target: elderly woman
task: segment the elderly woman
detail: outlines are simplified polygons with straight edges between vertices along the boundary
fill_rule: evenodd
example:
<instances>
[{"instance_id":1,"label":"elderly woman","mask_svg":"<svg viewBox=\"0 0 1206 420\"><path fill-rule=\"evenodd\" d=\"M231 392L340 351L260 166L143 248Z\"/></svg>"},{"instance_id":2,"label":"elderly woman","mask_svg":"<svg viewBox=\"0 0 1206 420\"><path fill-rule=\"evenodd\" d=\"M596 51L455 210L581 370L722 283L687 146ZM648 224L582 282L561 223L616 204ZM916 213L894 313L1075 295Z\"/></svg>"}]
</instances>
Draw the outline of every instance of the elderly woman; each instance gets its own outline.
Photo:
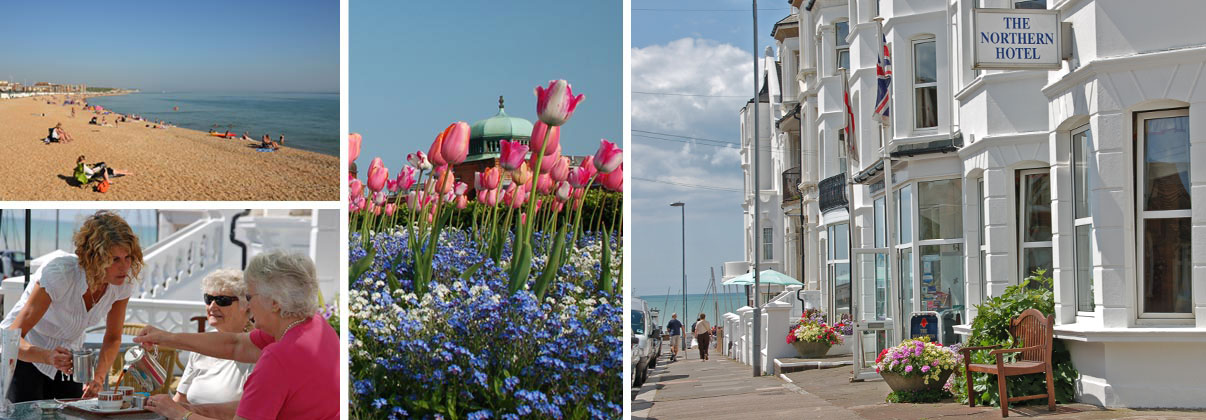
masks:
<instances>
[{"instance_id":1,"label":"elderly woman","mask_svg":"<svg viewBox=\"0 0 1206 420\"><path fill-rule=\"evenodd\" d=\"M190 356L179 382L173 400L184 405L199 404L211 404L238 401L241 397L244 383L252 370L253 364L215 358L194 352ZM242 273L237 270L224 269L213 272L204 278L201 285L208 323L220 332L229 333L242 333L248 331L250 325L249 306L245 298L248 289L243 281Z\"/></svg>"},{"instance_id":2,"label":"elderly woman","mask_svg":"<svg viewBox=\"0 0 1206 420\"><path fill-rule=\"evenodd\" d=\"M318 288L315 265L304 255L275 251L253 257L244 272L248 300L256 329L248 333L215 332L207 333L169 333L150 327L145 328L134 341L146 345L161 344L218 358L257 364L243 386L243 395L234 418L255 420L272 419L339 419L339 340L336 332L318 312ZM157 395L147 401L147 408L173 420L203 420L209 418L171 400L165 395Z\"/></svg>"},{"instance_id":3,"label":"elderly woman","mask_svg":"<svg viewBox=\"0 0 1206 420\"><path fill-rule=\"evenodd\" d=\"M86 385L72 382L72 355L70 349L82 348L86 328L104 321L105 331L97 366L111 366L117 355L128 301L134 290L134 283L129 279L137 277L143 265L141 248L137 237L127 223L118 215L107 211L99 211L86 219L74 237L75 255L64 255L50 260L33 275L21 298L0 324L0 328L18 329L22 334L13 381L7 396L13 402L60 398L93 397L100 391L106 380L107 368L94 369L94 376Z\"/></svg>"}]
</instances>

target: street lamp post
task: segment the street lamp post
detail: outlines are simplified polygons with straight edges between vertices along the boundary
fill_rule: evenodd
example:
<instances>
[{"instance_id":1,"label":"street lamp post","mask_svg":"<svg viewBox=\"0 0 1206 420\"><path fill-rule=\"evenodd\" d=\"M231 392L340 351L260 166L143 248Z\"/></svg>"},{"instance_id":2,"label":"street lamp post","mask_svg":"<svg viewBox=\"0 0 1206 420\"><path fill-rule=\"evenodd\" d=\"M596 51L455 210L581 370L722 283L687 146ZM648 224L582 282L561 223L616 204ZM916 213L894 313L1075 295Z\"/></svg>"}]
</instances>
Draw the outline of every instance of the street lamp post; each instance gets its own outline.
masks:
<instances>
[{"instance_id":1,"label":"street lamp post","mask_svg":"<svg viewBox=\"0 0 1206 420\"><path fill-rule=\"evenodd\" d=\"M759 91L758 40L757 9L757 0L752 0L753 30L754 86L753 106L754 110L753 131L753 146L754 156L753 160L754 186L755 195L753 220L754 232L754 259L753 263L754 283L753 339L753 377L762 376L761 343L761 311L759 299L760 292L759 257L760 244L758 240L761 233L759 227L761 190L760 179L759 154L759 108L760 104Z\"/></svg>"},{"instance_id":2,"label":"street lamp post","mask_svg":"<svg viewBox=\"0 0 1206 420\"><path fill-rule=\"evenodd\" d=\"M682 313L685 320L687 316L686 283L685 258L685 202L676 202L669 205L675 207L680 207L682 216L682 280L683 284L682 289L683 311ZM681 348L686 349L687 342L686 335L687 337L686 331L683 331Z\"/></svg>"}]
</instances>

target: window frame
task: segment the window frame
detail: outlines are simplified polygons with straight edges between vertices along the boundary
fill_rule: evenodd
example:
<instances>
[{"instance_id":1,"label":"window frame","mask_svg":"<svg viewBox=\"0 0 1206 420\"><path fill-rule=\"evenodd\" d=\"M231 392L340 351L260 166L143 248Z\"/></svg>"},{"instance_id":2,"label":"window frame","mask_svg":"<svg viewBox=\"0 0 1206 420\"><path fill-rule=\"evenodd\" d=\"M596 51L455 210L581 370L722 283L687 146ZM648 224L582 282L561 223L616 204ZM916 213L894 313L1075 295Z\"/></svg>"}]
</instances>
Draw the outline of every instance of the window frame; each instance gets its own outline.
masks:
<instances>
[{"instance_id":1,"label":"window frame","mask_svg":"<svg viewBox=\"0 0 1206 420\"><path fill-rule=\"evenodd\" d=\"M850 33L850 22L848 19L835 21L833 25L835 45L834 54L835 62L834 75L840 75L840 69L843 68L841 57L844 52L847 58L847 66L849 66L850 50L850 45L846 38L839 36L838 25L845 25L847 36L848 37ZM849 71L850 67L844 67Z\"/></svg>"},{"instance_id":2,"label":"window frame","mask_svg":"<svg viewBox=\"0 0 1206 420\"><path fill-rule=\"evenodd\" d=\"M939 109L941 102L938 91L940 79L937 55L939 51L937 47L937 37L930 35L910 40L910 57L912 61L912 77L910 78L911 86L913 115L912 126L914 131L936 131L940 123L939 119L940 114ZM935 79L934 82L918 83L918 70L921 63L918 59L917 49L918 45L926 43L934 43L934 58L933 63ZM918 126L918 120L921 110L917 108L918 94L919 90L933 87L935 91L934 122L933 126L922 127Z\"/></svg>"},{"instance_id":3,"label":"window frame","mask_svg":"<svg viewBox=\"0 0 1206 420\"><path fill-rule=\"evenodd\" d=\"M1030 169L1022 169L1015 172L1017 176L1017 202L1016 235L1018 248L1017 269L1019 274L1018 283L1032 274L1025 272L1026 266L1026 256L1025 251L1030 248L1045 248L1050 251L1052 259L1052 265L1048 270L1047 275L1052 278L1054 273L1054 230L1052 225L1052 239L1047 241L1025 241L1025 234L1027 226L1026 214L1026 207L1029 200L1026 180L1029 176L1038 175L1046 175L1048 180L1048 198L1051 198L1051 184L1052 180L1049 168L1034 168ZM1054 219L1051 224L1054 225Z\"/></svg>"},{"instance_id":4,"label":"window frame","mask_svg":"<svg viewBox=\"0 0 1206 420\"><path fill-rule=\"evenodd\" d=\"M767 260L774 260L774 255L773 251L774 245L774 227L763 227L762 241L760 241L760 245L762 245L763 249L762 259Z\"/></svg>"},{"instance_id":5,"label":"window frame","mask_svg":"<svg viewBox=\"0 0 1206 420\"><path fill-rule=\"evenodd\" d=\"M825 226L828 252L826 263L826 273L829 277L828 286L831 291L829 299L832 310L828 316L833 320L838 320L843 312L839 312L838 299L837 270L839 265L845 265L848 287L847 293L848 305L845 313L853 316L853 304L854 300L853 287L854 280L852 271L850 242L851 236L849 219ZM845 241L846 246L845 251L847 255L843 258L838 258L838 250L843 249L837 246L839 242L835 240L838 226L844 226L847 231Z\"/></svg>"},{"instance_id":6,"label":"window frame","mask_svg":"<svg viewBox=\"0 0 1206 420\"><path fill-rule=\"evenodd\" d=\"M1190 242L1191 250L1189 254L1191 271L1189 276L1191 303L1189 312L1182 313L1172 312L1150 312L1145 309L1144 288L1147 280L1144 276L1145 268L1145 248L1144 243L1147 220L1155 220L1190 219L1192 233L1192 184L1187 186L1191 196L1189 209L1144 211L1144 201L1146 193L1145 183L1146 136L1145 121L1155 119L1175 117L1189 117L1189 107L1183 108L1133 112L1133 118L1134 175L1135 236L1135 242L1137 259L1135 264L1136 312L1140 320L1179 321L1191 322L1195 318L1192 301L1192 237ZM1192 148L1192 137L1188 137L1187 141ZM1190 171L1192 168L1192 159L1190 160Z\"/></svg>"},{"instance_id":7,"label":"window frame","mask_svg":"<svg viewBox=\"0 0 1206 420\"><path fill-rule=\"evenodd\" d=\"M1079 144L1077 137L1083 134L1085 138L1084 150L1087 158L1091 156L1092 129L1089 123L1082 126L1075 128L1069 133L1071 157L1069 161L1072 181L1072 205L1073 227L1072 235L1073 245L1073 266L1076 289L1075 300L1077 316L1095 316L1096 305L1094 291L1096 287L1096 281L1093 274L1093 258L1095 247L1092 240L1093 226L1091 198L1086 194L1084 217L1077 217L1080 207L1077 203L1079 195L1079 186L1077 173L1076 152ZM1083 264L1088 264L1089 304L1089 311L1081 311L1080 293L1081 279L1079 273ZM1089 234L1089 239L1087 244L1089 261L1081 261L1079 257L1079 241L1077 231L1081 226L1088 226ZM1086 158L1084 165L1086 172L1083 188L1087 194L1092 191L1091 178L1087 176L1091 160Z\"/></svg>"},{"instance_id":8,"label":"window frame","mask_svg":"<svg viewBox=\"0 0 1206 420\"><path fill-rule=\"evenodd\" d=\"M987 266L988 244L986 239L988 226L986 214L987 202L987 196L985 192L985 177L982 175L976 179L977 187L978 219L980 226L978 237L979 265L979 277L978 282L980 289L980 303L986 302L988 298Z\"/></svg>"}]
</instances>

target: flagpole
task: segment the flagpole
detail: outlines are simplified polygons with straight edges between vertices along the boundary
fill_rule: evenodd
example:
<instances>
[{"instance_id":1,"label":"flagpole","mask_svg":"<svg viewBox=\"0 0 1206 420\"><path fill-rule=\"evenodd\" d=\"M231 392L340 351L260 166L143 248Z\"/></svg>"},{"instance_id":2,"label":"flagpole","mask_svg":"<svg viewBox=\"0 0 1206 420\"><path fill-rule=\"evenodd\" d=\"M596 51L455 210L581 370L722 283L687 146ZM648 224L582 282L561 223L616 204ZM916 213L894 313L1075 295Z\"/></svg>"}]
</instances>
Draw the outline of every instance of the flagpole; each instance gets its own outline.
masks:
<instances>
[{"instance_id":1,"label":"flagpole","mask_svg":"<svg viewBox=\"0 0 1206 420\"><path fill-rule=\"evenodd\" d=\"M760 99L759 94L759 68L757 10L757 0L752 0L753 30L754 86L753 106L754 110L753 130L754 170L754 189L755 193L753 221L754 231L754 259L753 263L754 281L753 341L752 361L753 365L753 377L762 377L761 360L761 321L760 298L759 251L760 247L759 238L761 233L759 229L759 204L761 196L761 187L759 181L760 170L759 165L759 140L758 132Z\"/></svg>"},{"instance_id":2,"label":"flagpole","mask_svg":"<svg viewBox=\"0 0 1206 420\"><path fill-rule=\"evenodd\" d=\"M858 138L856 131L857 127L853 118L854 111L849 88L849 70L842 67L841 72L843 80L846 127L846 152L848 156L845 177L847 192L846 208L847 212L848 235L847 242L848 247L847 260L849 265L848 270L850 284L848 289L850 294L849 309L852 320L855 319L856 310L855 305L856 300L853 294L855 280L854 275L854 266L856 262L854 256L855 240L858 236L854 234L855 226L855 220L853 212L854 206L854 184L853 177L856 159L857 159L855 142ZM840 322L840 315L837 319L833 319L833 323Z\"/></svg>"},{"instance_id":3,"label":"flagpole","mask_svg":"<svg viewBox=\"0 0 1206 420\"><path fill-rule=\"evenodd\" d=\"M895 248L898 242L896 220L896 205L893 195L893 170L889 144L891 140L888 136L888 118L884 117L879 118L879 128L883 144L880 150L880 157L884 165L885 216L889 266L888 269L889 289L896 289L896 300L900 318L896 324L893 332L902 332L901 337L890 342L900 342L904 337L903 328L907 328L906 311L910 308L903 308L904 297L900 295L902 291L900 280L901 272L896 268L902 266ZM878 53L880 57L884 57L884 52L887 47L882 25L883 17L876 17L877 29L881 41ZM890 103L890 94L887 95ZM884 69L885 73L889 69ZM888 87L890 93L890 83Z\"/></svg>"}]
</instances>

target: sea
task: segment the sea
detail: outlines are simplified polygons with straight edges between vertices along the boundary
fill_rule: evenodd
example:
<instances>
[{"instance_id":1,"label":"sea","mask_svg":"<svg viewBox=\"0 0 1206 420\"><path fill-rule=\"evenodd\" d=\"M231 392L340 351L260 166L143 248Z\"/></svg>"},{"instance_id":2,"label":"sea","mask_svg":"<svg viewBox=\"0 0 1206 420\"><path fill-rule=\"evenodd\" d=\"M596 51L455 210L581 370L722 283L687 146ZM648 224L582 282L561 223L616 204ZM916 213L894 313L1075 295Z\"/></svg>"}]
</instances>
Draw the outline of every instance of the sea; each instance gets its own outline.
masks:
<instances>
[{"instance_id":1,"label":"sea","mask_svg":"<svg viewBox=\"0 0 1206 420\"><path fill-rule=\"evenodd\" d=\"M214 130L223 132L229 130L240 135L244 132L259 140L266 132L275 142L281 134L285 134L286 146L334 156L339 156L339 93L243 93L179 92L174 93L138 93L90 98L88 103L128 115L136 114L153 121L162 120L181 127L202 131Z\"/></svg>"},{"instance_id":2,"label":"sea","mask_svg":"<svg viewBox=\"0 0 1206 420\"><path fill-rule=\"evenodd\" d=\"M658 323L663 326L669 322L671 313L679 313L680 322L693 321L702 311L714 325L717 318L727 312L732 312L745 305L746 294L742 293L720 293L715 295L697 294L690 294L686 295L687 310L690 316L685 318L682 314L683 310L683 298L682 294L666 295L655 295L637 296L646 301L651 309L659 309L659 316ZM718 305L719 314L714 310Z\"/></svg>"},{"instance_id":3,"label":"sea","mask_svg":"<svg viewBox=\"0 0 1206 420\"><path fill-rule=\"evenodd\" d=\"M72 237L87 216L96 210L32 210L30 233L31 259L44 255L58 249L74 253ZM25 251L25 210L4 209L0 211L0 250ZM129 225L139 239L140 245L144 250L158 241L158 215L156 210L143 210L115 210Z\"/></svg>"}]
</instances>

